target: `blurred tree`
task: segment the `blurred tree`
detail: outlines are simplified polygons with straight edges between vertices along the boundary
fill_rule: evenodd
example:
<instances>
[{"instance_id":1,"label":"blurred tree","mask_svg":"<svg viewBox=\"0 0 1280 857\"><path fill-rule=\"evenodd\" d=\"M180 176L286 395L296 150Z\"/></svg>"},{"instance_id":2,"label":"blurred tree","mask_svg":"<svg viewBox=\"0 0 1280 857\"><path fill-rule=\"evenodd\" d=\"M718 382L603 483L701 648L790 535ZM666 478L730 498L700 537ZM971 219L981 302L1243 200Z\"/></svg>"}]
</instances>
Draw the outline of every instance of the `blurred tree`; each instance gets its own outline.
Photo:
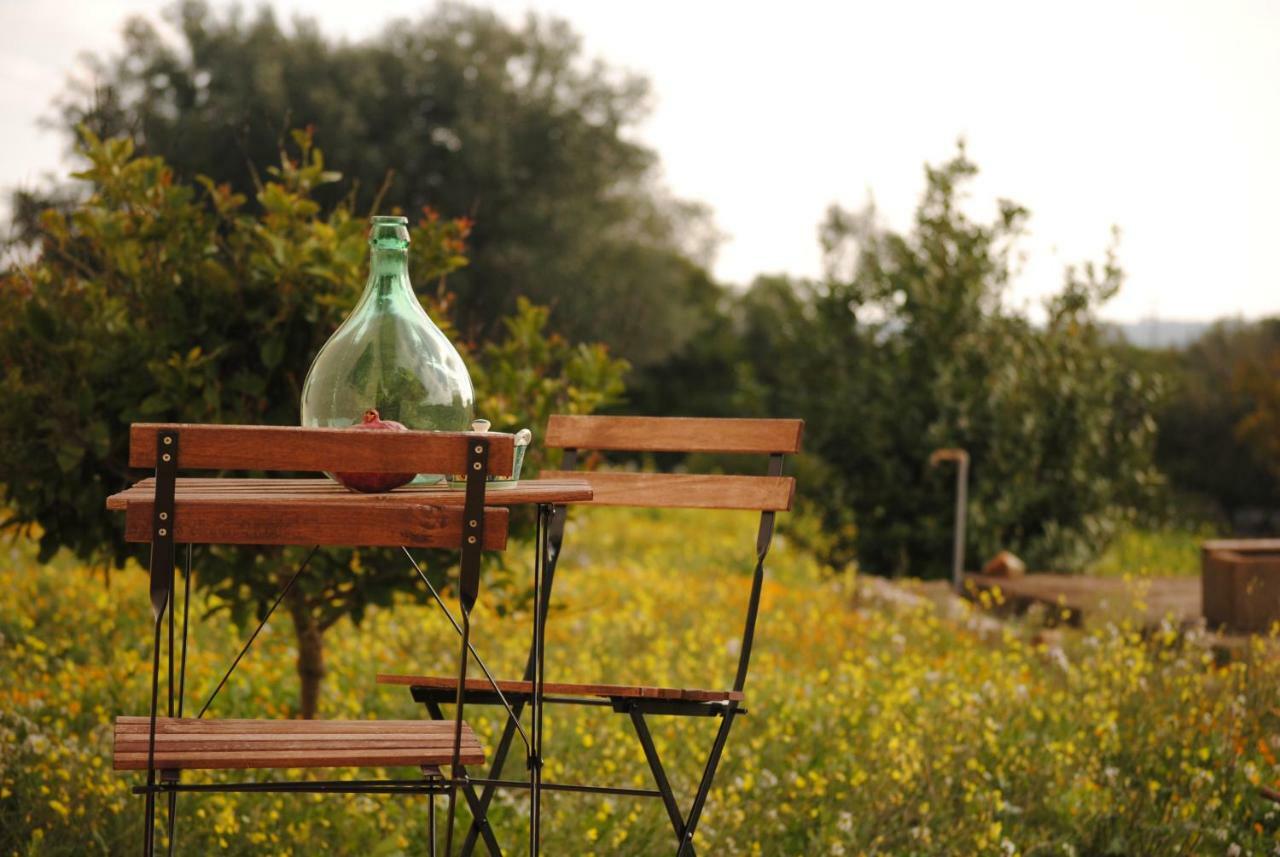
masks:
<instances>
[{"instance_id":1,"label":"blurred tree","mask_svg":"<svg viewBox=\"0 0 1280 857\"><path fill-rule=\"evenodd\" d=\"M306 133L295 134L297 152L270 170L252 211L241 193L207 179L182 183L160 157L136 157L127 138L103 141L87 133L84 150L89 197L68 214L48 209L41 217L37 259L0 273L0 477L9 529L39 526L42 560L64 547L83 559L122 564L138 550L124 542L121 516L105 511L103 499L141 474L128 471L128 424L141 420L297 425L301 383L316 352L352 307L368 274L367 226L344 200L322 210L312 193L338 180ZM495 344L462 352L480 377L478 411L508 424L539 425L548 412L586 412L618 395L625 364L608 356L603 346L575 346L546 334L546 310L522 303ZM375 552L330 550L319 554L287 600L298 639L302 715L314 714L323 670L323 632L345 615L359 621L369 604L389 604L393 592L407 591L404 560ZM226 547L209 549L198 564L197 581L217 593L240 623L264 611L296 558L293 551L269 553ZM437 283L431 314L447 328L442 276L463 266L468 223L427 213L412 227L411 272L418 287Z\"/></svg>"},{"instance_id":2,"label":"blurred tree","mask_svg":"<svg viewBox=\"0 0 1280 857\"><path fill-rule=\"evenodd\" d=\"M1280 474L1280 318L1273 318L1258 324L1258 331L1261 347L1251 360L1242 360L1235 365L1232 390L1247 402L1245 414L1236 427L1237 435L1251 446L1258 458L1265 462L1272 474Z\"/></svg>"},{"instance_id":3,"label":"blurred tree","mask_svg":"<svg viewBox=\"0 0 1280 857\"><path fill-rule=\"evenodd\" d=\"M1118 359L1093 316L1097 307L1118 289L1122 274L1113 259L1067 271L1063 288L1047 304L1047 322L1039 327L1005 305L1002 294L1012 274L1012 255L1028 215L1019 205L1003 201L992 223L973 223L962 210L962 187L977 171L961 149L950 162L927 169L927 187L910 233L900 234L880 228L872 208L856 215L833 207L821 231L827 274L820 283L768 277L757 281L732 313L741 347L718 362L734 375L738 407L747 412L805 416L804 496L815 499L836 539L833 560L856 561L871 571L939 576L946 571L952 503L949 475L929 470L928 457L938 447L965 447L972 457L970 564L1007 547L1038 568L1076 569L1101 548L1115 523L1159 478L1151 463L1153 385Z\"/></svg>"},{"instance_id":4,"label":"blurred tree","mask_svg":"<svg viewBox=\"0 0 1280 857\"><path fill-rule=\"evenodd\" d=\"M146 153L163 156L181 180L205 174L252 199L261 186L253 165L272 162L288 128L311 125L330 162L355 181L355 207L365 211L375 200L414 212L428 202L441 211L474 217L472 264L451 279L460 329L483 338L496 331L522 295L555 308L554 326L573 340L602 340L636 364L651 363L679 349L701 323L686 291L690 255L705 251L710 233L706 210L670 199L656 184L656 155L627 136L648 108L647 82L582 57L580 41L565 22L531 16L518 28L487 11L447 2L420 19L391 21L377 38L356 42L330 42L308 18L282 30L267 6L249 19L236 7L219 17L204 2L186 0L167 13L183 41L173 45L142 18L129 22L119 56L96 59L96 89L71 89L63 99L61 124L70 136L82 123L103 138L128 133ZM315 197L327 206L338 201L338 192L321 187Z\"/></svg>"},{"instance_id":5,"label":"blurred tree","mask_svg":"<svg viewBox=\"0 0 1280 857\"><path fill-rule=\"evenodd\" d=\"M1280 509L1280 486L1273 469L1280 456L1274 445L1278 427L1274 421L1280 362L1280 318L1253 323L1219 322L1186 349L1159 353L1170 383L1157 414L1159 429L1157 460L1180 495L1194 499L1240 528L1250 529L1245 518Z\"/></svg>"}]
</instances>

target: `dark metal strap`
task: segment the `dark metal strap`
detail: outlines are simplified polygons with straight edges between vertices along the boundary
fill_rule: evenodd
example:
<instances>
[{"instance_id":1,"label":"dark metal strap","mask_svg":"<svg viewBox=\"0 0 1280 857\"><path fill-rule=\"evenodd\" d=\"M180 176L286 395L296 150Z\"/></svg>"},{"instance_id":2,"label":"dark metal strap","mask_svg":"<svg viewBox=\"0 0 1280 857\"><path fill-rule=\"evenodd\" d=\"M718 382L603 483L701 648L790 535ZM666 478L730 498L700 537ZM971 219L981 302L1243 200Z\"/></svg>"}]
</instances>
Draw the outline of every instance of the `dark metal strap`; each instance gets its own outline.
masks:
<instances>
[{"instance_id":1,"label":"dark metal strap","mask_svg":"<svg viewBox=\"0 0 1280 857\"><path fill-rule=\"evenodd\" d=\"M147 785L155 786L156 772L154 764L156 725L159 699L158 694L162 620L171 600L173 587L175 502L179 440L178 431L161 431L156 436L156 464L149 572L150 576L149 588L154 620L152 682L147 761ZM149 857L154 853L155 799L154 792L148 792L144 814L144 856ZM169 657L169 714L173 714L173 630L171 613Z\"/></svg>"},{"instance_id":2,"label":"dark metal strap","mask_svg":"<svg viewBox=\"0 0 1280 857\"><path fill-rule=\"evenodd\" d=\"M465 690L470 642L470 614L478 597L484 533L485 494L487 483L489 456L489 441L481 436L472 436L468 443L466 490L463 512L462 539L459 578L459 594L462 617L462 629L459 659L459 674L455 705L454 737L450 769L452 781L456 783L460 773L465 776L460 764L462 728L464 715ZM456 786L451 786L448 793L445 845L445 854L451 857L456 813Z\"/></svg>"},{"instance_id":3,"label":"dark metal strap","mask_svg":"<svg viewBox=\"0 0 1280 857\"><path fill-rule=\"evenodd\" d=\"M185 694L185 683L188 647L189 609L191 578L193 567L193 546L189 542L186 547L186 565L184 577L181 659L178 689L178 717L182 717L183 713Z\"/></svg>"},{"instance_id":4,"label":"dark metal strap","mask_svg":"<svg viewBox=\"0 0 1280 857\"><path fill-rule=\"evenodd\" d=\"M478 597L480 569L484 532L484 507L489 455L489 442L486 438L476 437L471 439L468 450L466 490L464 505L463 536L461 551L460 578L460 597L464 613L472 609Z\"/></svg>"},{"instance_id":5,"label":"dark metal strap","mask_svg":"<svg viewBox=\"0 0 1280 857\"><path fill-rule=\"evenodd\" d=\"M150 568L150 595L154 618L158 619L165 609L171 593L174 561L174 517L179 438L178 431L163 431L157 433L156 441L157 445Z\"/></svg>"},{"instance_id":6,"label":"dark metal strap","mask_svg":"<svg viewBox=\"0 0 1280 857\"><path fill-rule=\"evenodd\" d=\"M550 569L554 571L554 564L559 555L562 545L568 508L566 505L559 505L554 507L548 536L550 559ZM567 471L576 470L578 451L572 448L564 450L561 469Z\"/></svg>"},{"instance_id":7,"label":"dark metal strap","mask_svg":"<svg viewBox=\"0 0 1280 857\"><path fill-rule=\"evenodd\" d=\"M756 546L757 550L757 561L754 571L746 618L738 668L733 689L740 692L744 689L748 671L764 578L764 563L770 547L774 531L776 512L766 511L761 513ZM772 477L781 477L783 469L783 455L770 455L768 475Z\"/></svg>"}]
</instances>

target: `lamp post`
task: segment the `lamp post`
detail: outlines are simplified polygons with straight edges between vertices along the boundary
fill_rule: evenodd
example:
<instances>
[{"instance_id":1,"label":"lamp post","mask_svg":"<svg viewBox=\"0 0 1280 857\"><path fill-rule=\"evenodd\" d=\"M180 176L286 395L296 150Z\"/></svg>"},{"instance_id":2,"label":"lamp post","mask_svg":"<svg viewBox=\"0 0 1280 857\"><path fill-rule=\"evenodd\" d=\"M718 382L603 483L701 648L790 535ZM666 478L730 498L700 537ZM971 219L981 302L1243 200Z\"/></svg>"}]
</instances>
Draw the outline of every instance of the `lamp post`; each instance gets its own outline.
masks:
<instances>
[{"instance_id":1,"label":"lamp post","mask_svg":"<svg viewBox=\"0 0 1280 857\"><path fill-rule=\"evenodd\" d=\"M967 489L969 466L969 456L966 450L958 448L945 448L936 450L931 455L929 461L931 467L937 467L941 462L952 461L957 462L956 479L956 491L952 573L953 588L958 595L963 592L963 566L964 560L967 499Z\"/></svg>"}]
</instances>

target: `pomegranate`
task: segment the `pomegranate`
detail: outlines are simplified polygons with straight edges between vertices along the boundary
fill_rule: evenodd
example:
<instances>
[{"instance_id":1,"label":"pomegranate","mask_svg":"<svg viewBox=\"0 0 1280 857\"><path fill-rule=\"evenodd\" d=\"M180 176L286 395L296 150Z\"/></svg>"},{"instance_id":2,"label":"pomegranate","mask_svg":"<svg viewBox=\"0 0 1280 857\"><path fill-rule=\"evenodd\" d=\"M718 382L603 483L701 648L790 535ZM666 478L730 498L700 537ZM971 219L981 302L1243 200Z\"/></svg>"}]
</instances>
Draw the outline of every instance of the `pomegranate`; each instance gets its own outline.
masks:
<instances>
[{"instance_id":1,"label":"pomegranate","mask_svg":"<svg viewBox=\"0 0 1280 857\"><path fill-rule=\"evenodd\" d=\"M383 493L408 483L417 475L413 473L334 473L335 478L346 487L364 493ZM361 423L351 426L351 430L386 431L406 431L406 427L398 421L382 420L378 411L372 408L365 411Z\"/></svg>"}]
</instances>

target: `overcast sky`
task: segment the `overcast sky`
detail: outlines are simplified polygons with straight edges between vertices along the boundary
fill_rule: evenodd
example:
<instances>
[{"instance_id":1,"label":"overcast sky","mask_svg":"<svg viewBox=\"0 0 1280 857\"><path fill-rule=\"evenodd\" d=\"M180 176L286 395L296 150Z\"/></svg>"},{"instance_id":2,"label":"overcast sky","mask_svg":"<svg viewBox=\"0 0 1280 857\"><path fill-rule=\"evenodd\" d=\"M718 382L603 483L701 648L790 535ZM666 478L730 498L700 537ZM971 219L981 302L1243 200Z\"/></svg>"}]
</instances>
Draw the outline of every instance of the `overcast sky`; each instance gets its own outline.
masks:
<instances>
[{"instance_id":1,"label":"overcast sky","mask_svg":"<svg viewBox=\"0 0 1280 857\"><path fill-rule=\"evenodd\" d=\"M1280 2L970 2L782 3L555 0L497 0L488 4L515 21L530 9L567 18L582 36L588 53L650 77L656 94L653 114L635 133L660 153L667 185L676 195L708 203L725 238L713 267L720 279L743 284L761 272L818 273L816 226L830 202L858 208L872 195L889 226L905 227L923 185L922 164L947 158L961 134L982 171L970 208L975 216L988 216L997 197L1013 198L1032 209L1027 265L1013 290L1013 299L1033 305L1058 285L1064 263L1102 256L1112 224L1122 228L1121 258L1130 280L1103 315L1118 320L1207 318L1280 312ZM0 0L0 186L29 185L66 167L60 138L35 126L85 51L115 51L125 17L157 8L139 0ZM305 11L331 36L356 39L371 35L390 17L418 14L430 5L406 0L277 0L282 20Z\"/></svg>"}]
</instances>

